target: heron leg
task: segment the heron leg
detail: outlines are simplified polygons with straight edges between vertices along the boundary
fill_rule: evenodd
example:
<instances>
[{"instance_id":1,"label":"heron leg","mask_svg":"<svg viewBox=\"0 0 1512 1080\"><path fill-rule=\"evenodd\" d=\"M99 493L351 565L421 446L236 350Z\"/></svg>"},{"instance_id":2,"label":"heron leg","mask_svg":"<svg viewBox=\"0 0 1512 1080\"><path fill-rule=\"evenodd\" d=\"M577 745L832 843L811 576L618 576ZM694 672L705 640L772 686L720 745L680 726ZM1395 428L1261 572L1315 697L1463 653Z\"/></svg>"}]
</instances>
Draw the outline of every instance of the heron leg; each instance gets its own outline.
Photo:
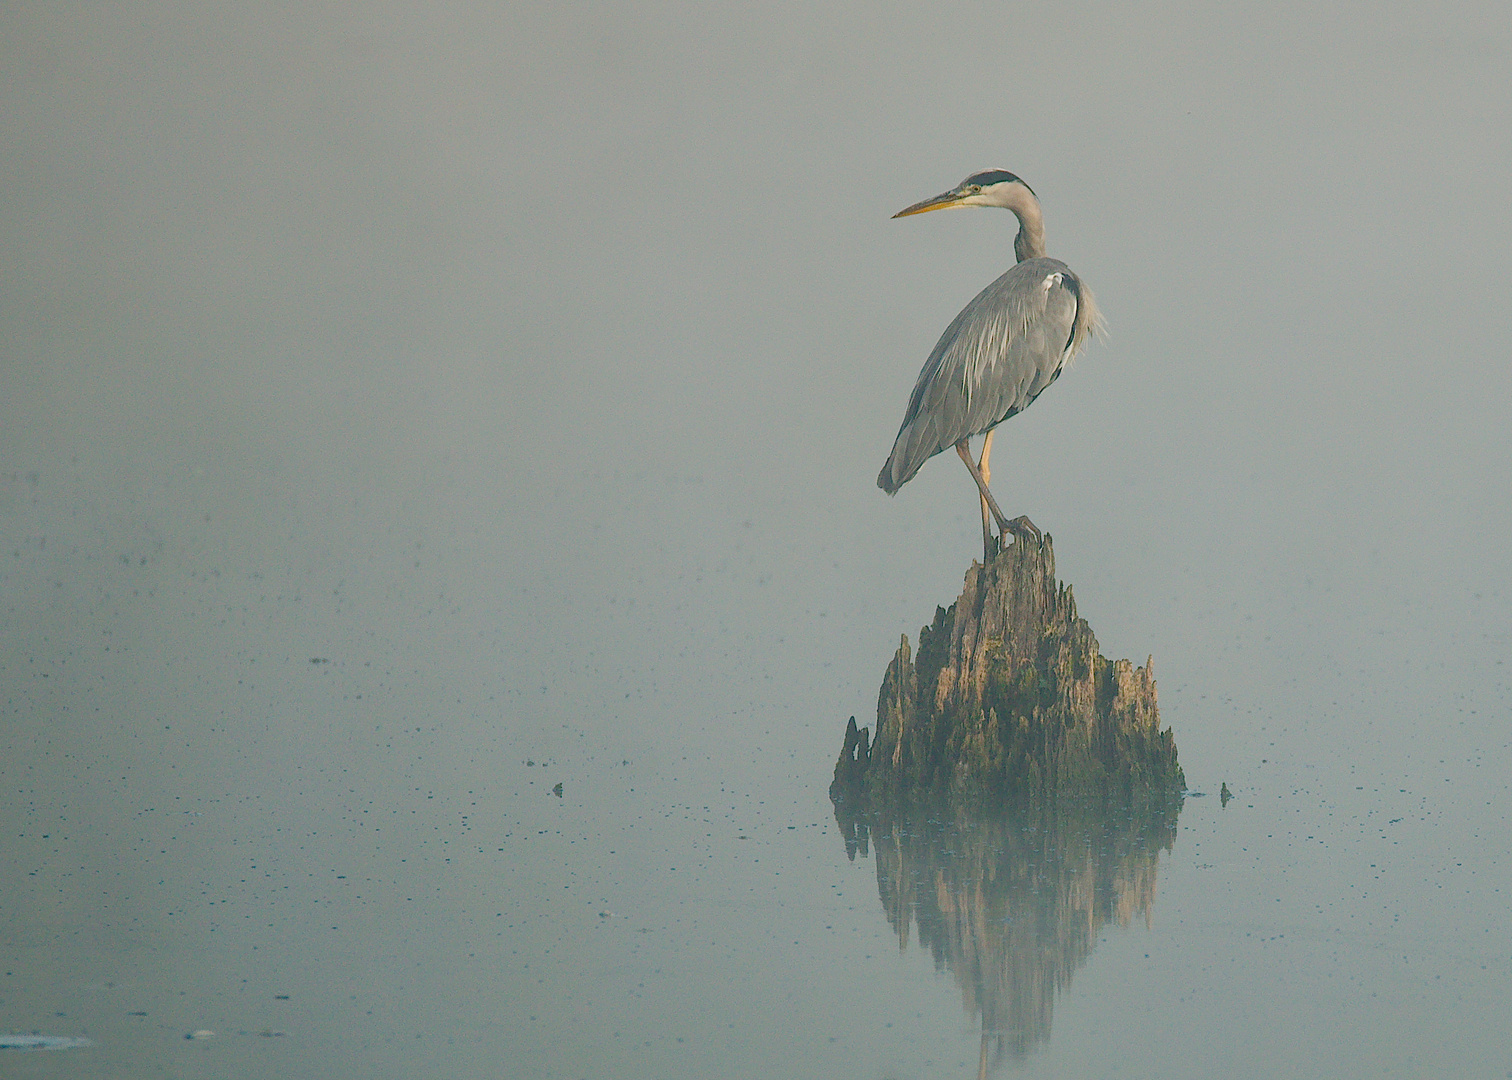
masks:
<instances>
[{"instance_id":1,"label":"heron leg","mask_svg":"<svg viewBox=\"0 0 1512 1080\"><path fill-rule=\"evenodd\" d=\"M978 466L971 456L967 439L963 439L955 444L955 448L977 484L981 497L1002 532L1006 534L1009 530L1009 523L994 500Z\"/></svg>"},{"instance_id":2,"label":"heron leg","mask_svg":"<svg viewBox=\"0 0 1512 1080\"><path fill-rule=\"evenodd\" d=\"M1025 516L1021 516L1011 521L1007 520L994 500L978 466L971 456L967 439L963 439L955 444L955 448L977 484L981 496L996 521L1001 535L1005 536L1009 534L1030 536L1037 541L1041 539L1040 530Z\"/></svg>"},{"instance_id":3,"label":"heron leg","mask_svg":"<svg viewBox=\"0 0 1512 1080\"><path fill-rule=\"evenodd\" d=\"M993 541L991 527L991 513L986 499L984 495L980 500L984 547L984 563L991 560L993 553ZM990 476L989 459L994 430L990 429L985 434L979 461L979 469L984 486L990 484Z\"/></svg>"}]
</instances>

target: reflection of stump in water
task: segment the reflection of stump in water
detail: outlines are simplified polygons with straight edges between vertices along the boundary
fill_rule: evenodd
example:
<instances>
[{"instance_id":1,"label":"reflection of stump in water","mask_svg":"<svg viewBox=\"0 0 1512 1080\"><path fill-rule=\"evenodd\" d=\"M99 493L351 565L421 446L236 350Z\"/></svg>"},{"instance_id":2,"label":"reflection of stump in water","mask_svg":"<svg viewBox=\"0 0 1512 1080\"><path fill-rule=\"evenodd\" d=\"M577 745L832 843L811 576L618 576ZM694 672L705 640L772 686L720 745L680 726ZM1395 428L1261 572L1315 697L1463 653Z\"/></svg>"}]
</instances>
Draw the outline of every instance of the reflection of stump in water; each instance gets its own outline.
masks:
<instances>
[{"instance_id":1,"label":"reflection of stump in water","mask_svg":"<svg viewBox=\"0 0 1512 1080\"><path fill-rule=\"evenodd\" d=\"M1049 536L1039 542L1018 540L985 566L973 563L959 599L921 631L917 657L912 656L906 636L888 668L879 697L875 739L851 721L831 790L832 798L860 806L938 796L1016 803L1042 798L1109 797L1124 801L1164 800L1183 791L1184 784L1171 731L1160 731L1153 670L1103 658L1087 621L1077 616L1070 587L1057 584Z\"/></svg>"},{"instance_id":2,"label":"reflection of stump in water","mask_svg":"<svg viewBox=\"0 0 1512 1080\"><path fill-rule=\"evenodd\" d=\"M1109 814L1099 807L1061 805L1028 811L1005 811L983 819L962 811L950 821L873 819L870 829L881 902L901 947L907 945L911 924L920 947L929 948L937 968L949 970L961 991L964 1010L980 1019L984 1060L1021 1057L1049 1038L1055 998L1090 955L1102 926L1111 920L1125 927L1136 917L1149 923L1153 908L1158 854L1174 842L1176 809L1163 806Z\"/></svg>"},{"instance_id":3,"label":"reflection of stump in water","mask_svg":"<svg viewBox=\"0 0 1512 1080\"><path fill-rule=\"evenodd\" d=\"M1087 959L1105 922L1151 917L1158 852L1173 843L1184 783L1171 730L1161 731L1152 669L1102 657L1089 625L1077 616L1070 588L1057 584L1050 537L1039 542L1018 540L985 566L972 564L959 599L921 631L916 657L905 636L882 682L874 739L851 718L830 791L849 857L875 851L881 901L902 946L911 928L961 987L964 1004L982 1023L981 1075L1001 1056L1019 1057L1049 1037L1054 998Z\"/></svg>"}]
</instances>

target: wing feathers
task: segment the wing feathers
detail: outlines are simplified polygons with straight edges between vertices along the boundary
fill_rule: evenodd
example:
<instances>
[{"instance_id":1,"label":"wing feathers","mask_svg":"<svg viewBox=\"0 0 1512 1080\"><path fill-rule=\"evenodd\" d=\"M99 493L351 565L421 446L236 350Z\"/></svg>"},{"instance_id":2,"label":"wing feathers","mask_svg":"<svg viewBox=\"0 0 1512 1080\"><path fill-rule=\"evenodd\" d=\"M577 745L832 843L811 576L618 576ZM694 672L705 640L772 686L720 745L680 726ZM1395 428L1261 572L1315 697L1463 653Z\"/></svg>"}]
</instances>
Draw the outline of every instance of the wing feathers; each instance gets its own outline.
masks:
<instances>
[{"instance_id":1,"label":"wing feathers","mask_svg":"<svg viewBox=\"0 0 1512 1080\"><path fill-rule=\"evenodd\" d=\"M879 486L892 494L914 475L926 460L964 438L979 434L1026 407L1057 377L1062 367L1102 325L1090 292L1063 262L1038 257L1015 265L972 300L949 325L921 370L891 454L878 479Z\"/></svg>"}]
</instances>

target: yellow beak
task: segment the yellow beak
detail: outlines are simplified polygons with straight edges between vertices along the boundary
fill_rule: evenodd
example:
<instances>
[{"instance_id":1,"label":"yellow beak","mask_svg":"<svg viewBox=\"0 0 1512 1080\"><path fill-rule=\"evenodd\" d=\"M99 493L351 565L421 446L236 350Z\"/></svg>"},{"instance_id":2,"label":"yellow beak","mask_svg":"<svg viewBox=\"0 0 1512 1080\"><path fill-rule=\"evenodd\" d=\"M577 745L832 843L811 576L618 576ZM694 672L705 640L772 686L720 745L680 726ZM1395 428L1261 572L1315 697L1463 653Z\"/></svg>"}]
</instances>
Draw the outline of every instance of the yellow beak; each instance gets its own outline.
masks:
<instances>
[{"instance_id":1,"label":"yellow beak","mask_svg":"<svg viewBox=\"0 0 1512 1080\"><path fill-rule=\"evenodd\" d=\"M912 205L894 215L894 219L941 209L952 208L962 206L965 193L959 190L952 190Z\"/></svg>"}]
</instances>

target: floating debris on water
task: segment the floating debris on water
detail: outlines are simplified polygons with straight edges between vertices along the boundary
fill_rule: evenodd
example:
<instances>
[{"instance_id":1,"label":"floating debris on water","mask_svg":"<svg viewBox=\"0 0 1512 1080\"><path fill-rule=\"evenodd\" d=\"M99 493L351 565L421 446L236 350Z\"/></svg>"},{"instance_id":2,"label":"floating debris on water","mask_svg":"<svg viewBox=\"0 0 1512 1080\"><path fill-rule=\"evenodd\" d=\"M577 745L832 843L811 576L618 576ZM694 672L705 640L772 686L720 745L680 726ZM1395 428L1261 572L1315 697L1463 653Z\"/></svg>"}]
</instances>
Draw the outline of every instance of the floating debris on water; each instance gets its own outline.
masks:
<instances>
[{"instance_id":1,"label":"floating debris on water","mask_svg":"<svg viewBox=\"0 0 1512 1080\"><path fill-rule=\"evenodd\" d=\"M93 1042L89 1039L80 1037L67 1037L36 1034L0 1034L0 1050L17 1050L24 1051L47 1050L58 1050L92 1046Z\"/></svg>"},{"instance_id":2,"label":"floating debris on water","mask_svg":"<svg viewBox=\"0 0 1512 1080\"><path fill-rule=\"evenodd\" d=\"M563 797L564 791L564 786L562 782L558 782L554 786L551 793L558 797Z\"/></svg>"},{"instance_id":3,"label":"floating debris on water","mask_svg":"<svg viewBox=\"0 0 1512 1080\"><path fill-rule=\"evenodd\" d=\"M202 1040L214 1037L216 1033L213 1031L201 1029L184 1035L185 1040Z\"/></svg>"}]
</instances>

